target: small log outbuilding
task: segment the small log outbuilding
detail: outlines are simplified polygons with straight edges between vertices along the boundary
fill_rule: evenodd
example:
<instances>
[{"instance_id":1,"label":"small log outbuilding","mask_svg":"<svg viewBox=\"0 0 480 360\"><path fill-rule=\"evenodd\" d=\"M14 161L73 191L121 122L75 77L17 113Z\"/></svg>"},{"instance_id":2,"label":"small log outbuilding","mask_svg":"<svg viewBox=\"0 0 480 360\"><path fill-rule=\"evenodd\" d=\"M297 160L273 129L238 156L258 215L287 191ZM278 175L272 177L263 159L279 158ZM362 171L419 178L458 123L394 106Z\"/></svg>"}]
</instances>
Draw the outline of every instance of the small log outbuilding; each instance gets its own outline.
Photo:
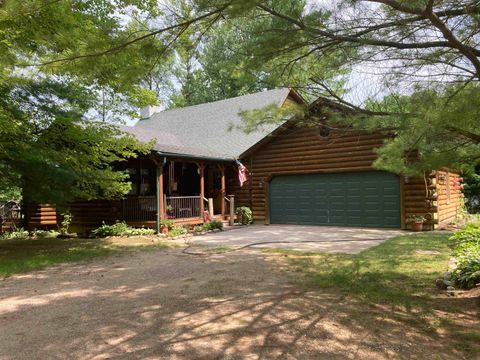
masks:
<instances>
[{"instance_id":1,"label":"small log outbuilding","mask_svg":"<svg viewBox=\"0 0 480 360\"><path fill-rule=\"evenodd\" d=\"M229 217L231 207L249 206L256 223L342 226L384 228L407 228L408 215L423 215L426 219L426 229L433 229L446 225L459 214L463 198L460 173L446 169L435 169L418 179L377 170L373 166L376 156L376 150L384 143L384 134L328 126L328 119L317 126L300 126L295 120L287 120L279 124L269 124L247 134L242 129L242 112L261 109L273 104L279 107L289 106L293 103L307 105L297 93L289 89L277 89L215 102L155 113L132 127L123 127L124 131L134 134L141 141L154 141L152 153L129 161L120 167L130 173L131 191L124 199L115 201L75 202L71 207L76 231L87 231L105 222L125 221L134 226L157 227L161 220L167 218L179 224L198 224L213 218L225 220ZM53 206L35 206L29 210L29 227L53 226L59 221ZM320 99L309 106L309 115L317 119L326 106L331 111L342 111L328 101ZM248 180L240 187L237 171L239 161L248 168Z\"/></svg>"}]
</instances>

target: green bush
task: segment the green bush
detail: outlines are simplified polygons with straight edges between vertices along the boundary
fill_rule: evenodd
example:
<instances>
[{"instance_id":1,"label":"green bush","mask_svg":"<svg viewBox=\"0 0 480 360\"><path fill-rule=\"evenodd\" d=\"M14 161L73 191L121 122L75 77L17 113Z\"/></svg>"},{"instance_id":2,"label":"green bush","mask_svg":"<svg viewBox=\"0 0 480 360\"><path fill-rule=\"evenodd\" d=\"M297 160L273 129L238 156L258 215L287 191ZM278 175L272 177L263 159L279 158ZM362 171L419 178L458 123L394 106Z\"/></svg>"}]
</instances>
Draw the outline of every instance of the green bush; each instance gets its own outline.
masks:
<instances>
[{"instance_id":1,"label":"green bush","mask_svg":"<svg viewBox=\"0 0 480 360\"><path fill-rule=\"evenodd\" d=\"M457 262L457 266L452 275L452 279L455 283L457 285L463 288L471 288L480 282L480 225L469 224L466 228L455 233L450 239L455 241L454 254Z\"/></svg>"},{"instance_id":2,"label":"green bush","mask_svg":"<svg viewBox=\"0 0 480 360\"><path fill-rule=\"evenodd\" d=\"M68 230L73 220L73 217L71 213L70 212L66 212L63 214L63 219L59 228L59 230L60 234L64 235L68 234Z\"/></svg>"},{"instance_id":3,"label":"green bush","mask_svg":"<svg viewBox=\"0 0 480 360\"><path fill-rule=\"evenodd\" d=\"M253 220L252 213L251 209L248 207L240 207L236 209L237 218L238 216L240 219L241 224L246 225L251 224Z\"/></svg>"},{"instance_id":4,"label":"green bush","mask_svg":"<svg viewBox=\"0 0 480 360\"><path fill-rule=\"evenodd\" d=\"M169 231L168 236L173 237L184 235L187 233L187 229L185 227L181 226L175 226L170 230Z\"/></svg>"},{"instance_id":5,"label":"green bush","mask_svg":"<svg viewBox=\"0 0 480 360\"><path fill-rule=\"evenodd\" d=\"M465 229L458 231L452 235L450 239L454 241L455 241L455 245L458 247L460 245L464 244L473 243L479 245L480 245L480 225L478 224L469 224Z\"/></svg>"},{"instance_id":6,"label":"green bush","mask_svg":"<svg viewBox=\"0 0 480 360\"><path fill-rule=\"evenodd\" d=\"M155 233L155 230L147 228L134 228L129 226L124 222L118 222L112 225L104 224L98 228L92 231L92 233L95 237L118 236L130 236L147 235L151 235Z\"/></svg>"},{"instance_id":7,"label":"green bush","mask_svg":"<svg viewBox=\"0 0 480 360\"><path fill-rule=\"evenodd\" d=\"M161 220L160 224L163 225L167 226L169 231L173 230L175 226L174 227L174 222L172 220L168 219L165 219Z\"/></svg>"},{"instance_id":8,"label":"green bush","mask_svg":"<svg viewBox=\"0 0 480 360\"><path fill-rule=\"evenodd\" d=\"M472 244L467 246L464 246L462 252L456 256L457 266L452 275L453 281L460 287L468 289L474 287L478 283L480 283L480 246Z\"/></svg>"},{"instance_id":9,"label":"green bush","mask_svg":"<svg viewBox=\"0 0 480 360\"><path fill-rule=\"evenodd\" d=\"M194 231L195 232L210 231L216 229L224 230L223 229L223 223L220 221L216 220L212 220L211 222L200 225L195 226Z\"/></svg>"},{"instance_id":10,"label":"green bush","mask_svg":"<svg viewBox=\"0 0 480 360\"><path fill-rule=\"evenodd\" d=\"M34 237L39 238L57 238L60 233L58 231L52 230L34 230L31 235Z\"/></svg>"},{"instance_id":11,"label":"green bush","mask_svg":"<svg viewBox=\"0 0 480 360\"><path fill-rule=\"evenodd\" d=\"M21 228L14 231L3 233L5 234L0 235L0 239L5 240L16 239L21 238L25 238L29 236L29 235L28 231L27 231L22 228Z\"/></svg>"}]
</instances>

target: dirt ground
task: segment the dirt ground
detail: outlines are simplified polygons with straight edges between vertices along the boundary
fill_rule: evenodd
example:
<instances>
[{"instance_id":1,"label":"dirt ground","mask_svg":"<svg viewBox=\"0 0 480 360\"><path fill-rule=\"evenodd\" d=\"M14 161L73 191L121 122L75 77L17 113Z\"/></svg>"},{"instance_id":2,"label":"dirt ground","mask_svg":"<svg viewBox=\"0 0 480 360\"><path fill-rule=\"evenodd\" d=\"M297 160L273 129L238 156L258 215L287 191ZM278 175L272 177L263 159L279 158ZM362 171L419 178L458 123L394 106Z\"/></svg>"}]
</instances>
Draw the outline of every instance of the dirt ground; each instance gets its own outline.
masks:
<instances>
[{"instance_id":1,"label":"dirt ground","mask_svg":"<svg viewBox=\"0 0 480 360\"><path fill-rule=\"evenodd\" d=\"M465 357L448 339L448 334L440 334L432 330L433 324L416 325L415 314L365 304L333 292L308 291L298 279L278 264L279 255L266 255L256 251L236 252L206 256L185 255L179 248L117 256L85 263L56 266L45 270L11 277L0 282L0 359L261 359L373 359L396 358L425 359L456 359ZM465 325L473 320L465 313Z\"/></svg>"}]
</instances>

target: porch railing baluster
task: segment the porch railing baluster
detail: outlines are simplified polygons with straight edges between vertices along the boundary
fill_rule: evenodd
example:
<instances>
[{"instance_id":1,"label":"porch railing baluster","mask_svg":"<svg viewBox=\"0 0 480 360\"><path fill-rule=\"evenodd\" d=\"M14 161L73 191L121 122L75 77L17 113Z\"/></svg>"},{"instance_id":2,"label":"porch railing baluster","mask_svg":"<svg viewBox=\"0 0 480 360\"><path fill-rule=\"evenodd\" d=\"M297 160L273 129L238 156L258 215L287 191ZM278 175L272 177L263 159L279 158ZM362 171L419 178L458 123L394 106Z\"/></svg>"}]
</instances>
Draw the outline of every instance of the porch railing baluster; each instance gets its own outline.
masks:
<instances>
[{"instance_id":1,"label":"porch railing baluster","mask_svg":"<svg viewBox=\"0 0 480 360\"><path fill-rule=\"evenodd\" d=\"M143 196L139 197L130 197L123 200L123 215L125 221L155 221L157 209L156 198L155 196ZM198 196L176 196L172 197L165 197L164 201L167 209L169 209L166 214L168 218L173 219L197 218L201 217L200 208L201 201L204 201Z\"/></svg>"}]
</instances>

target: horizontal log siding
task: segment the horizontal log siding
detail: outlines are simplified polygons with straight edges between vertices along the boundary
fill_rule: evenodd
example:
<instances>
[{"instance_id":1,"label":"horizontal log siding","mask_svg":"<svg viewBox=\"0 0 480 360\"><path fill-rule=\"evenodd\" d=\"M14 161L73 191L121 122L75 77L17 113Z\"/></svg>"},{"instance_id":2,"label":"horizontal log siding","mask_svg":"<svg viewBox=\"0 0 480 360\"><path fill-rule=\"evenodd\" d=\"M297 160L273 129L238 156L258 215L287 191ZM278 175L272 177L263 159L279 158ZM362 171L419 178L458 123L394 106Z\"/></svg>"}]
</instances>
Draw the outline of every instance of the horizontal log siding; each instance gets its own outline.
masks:
<instances>
[{"instance_id":1,"label":"horizontal log siding","mask_svg":"<svg viewBox=\"0 0 480 360\"><path fill-rule=\"evenodd\" d=\"M58 215L55 207L49 204L29 204L27 207L27 227L29 230L40 229L55 228L57 224L59 216Z\"/></svg>"},{"instance_id":2,"label":"horizontal log siding","mask_svg":"<svg viewBox=\"0 0 480 360\"><path fill-rule=\"evenodd\" d=\"M412 215L420 215L425 217L429 217L432 219L425 221L425 229L434 229L437 215L434 210L427 208L426 199L426 189L425 180L422 178L411 178L406 182L404 176L400 179L403 183L401 197L402 195L403 213L403 221ZM410 227L410 224L405 223L405 227Z\"/></svg>"},{"instance_id":3,"label":"horizontal log siding","mask_svg":"<svg viewBox=\"0 0 480 360\"><path fill-rule=\"evenodd\" d=\"M444 227L450 222L454 221L461 211L463 203L463 194L461 188L460 175L459 173L445 170L439 170L436 177L437 181L438 205L438 220L440 227ZM448 173L450 197L448 199L447 190L447 181L441 181L441 178L447 176Z\"/></svg>"},{"instance_id":4,"label":"horizontal log siding","mask_svg":"<svg viewBox=\"0 0 480 360\"><path fill-rule=\"evenodd\" d=\"M268 142L256 149L254 153L241 160L251 172L249 180L243 188L232 186L227 191L232 190L236 196L238 205L250 206L253 211L253 217L256 222L266 222L268 218L268 183L273 175L306 174L365 171L373 170L372 164L376 158L375 149L383 145L384 138L383 134L376 134L346 131L341 131L332 132L328 138L322 138L315 129L301 128L290 128L279 134ZM425 187L423 179L410 179L407 184L401 176L402 225L406 216L410 214L421 214L426 215L430 212L425 203ZM432 220L427 226L433 227L433 223L437 220ZM234 181L229 181L238 184L238 180ZM434 219L437 214L433 214Z\"/></svg>"},{"instance_id":5,"label":"horizontal log siding","mask_svg":"<svg viewBox=\"0 0 480 360\"><path fill-rule=\"evenodd\" d=\"M112 224L118 221L122 220L122 209L120 200L115 201L99 200L93 200L91 201L75 201L70 206L70 211L72 215L72 220L71 231L80 233L81 234L86 234L104 223L108 224Z\"/></svg>"}]
</instances>

